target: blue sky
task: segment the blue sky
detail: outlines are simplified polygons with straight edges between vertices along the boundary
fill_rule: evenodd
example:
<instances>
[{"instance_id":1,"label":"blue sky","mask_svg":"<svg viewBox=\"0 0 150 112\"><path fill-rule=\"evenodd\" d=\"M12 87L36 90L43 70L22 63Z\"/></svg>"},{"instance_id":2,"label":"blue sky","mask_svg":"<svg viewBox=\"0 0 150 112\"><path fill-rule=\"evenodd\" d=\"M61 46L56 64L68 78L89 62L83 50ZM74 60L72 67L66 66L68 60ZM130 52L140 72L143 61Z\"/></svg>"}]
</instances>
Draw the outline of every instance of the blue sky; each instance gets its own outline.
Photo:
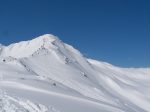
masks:
<instances>
[{"instance_id":1,"label":"blue sky","mask_svg":"<svg viewBox=\"0 0 150 112\"><path fill-rule=\"evenodd\" d=\"M51 33L57 36L62 40L67 43L72 45L79 50L88 57L104 61L123 67L150 67L150 0L0 0L0 43L7 45L13 42L17 42L23 40L27 40L43 34Z\"/></svg>"}]
</instances>

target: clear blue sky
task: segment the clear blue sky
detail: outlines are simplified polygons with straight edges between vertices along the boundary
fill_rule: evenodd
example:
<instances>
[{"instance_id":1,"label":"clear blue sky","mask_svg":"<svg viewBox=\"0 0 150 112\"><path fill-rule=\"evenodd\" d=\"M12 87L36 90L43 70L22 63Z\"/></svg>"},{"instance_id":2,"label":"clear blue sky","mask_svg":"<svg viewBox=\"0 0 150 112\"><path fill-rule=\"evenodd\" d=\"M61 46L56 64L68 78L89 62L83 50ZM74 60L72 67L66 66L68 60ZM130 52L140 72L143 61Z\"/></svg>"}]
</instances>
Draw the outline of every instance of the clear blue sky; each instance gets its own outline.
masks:
<instances>
[{"instance_id":1,"label":"clear blue sky","mask_svg":"<svg viewBox=\"0 0 150 112\"><path fill-rule=\"evenodd\" d=\"M150 67L150 0L0 0L0 43L7 45L13 42L18 42L18 41L31 39L34 37L47 33L51 33L57 36L62 40L67 43L72 45L83 53L88 57L108 62L118 66L127 67Z\"/></svg>"}]
</instances>

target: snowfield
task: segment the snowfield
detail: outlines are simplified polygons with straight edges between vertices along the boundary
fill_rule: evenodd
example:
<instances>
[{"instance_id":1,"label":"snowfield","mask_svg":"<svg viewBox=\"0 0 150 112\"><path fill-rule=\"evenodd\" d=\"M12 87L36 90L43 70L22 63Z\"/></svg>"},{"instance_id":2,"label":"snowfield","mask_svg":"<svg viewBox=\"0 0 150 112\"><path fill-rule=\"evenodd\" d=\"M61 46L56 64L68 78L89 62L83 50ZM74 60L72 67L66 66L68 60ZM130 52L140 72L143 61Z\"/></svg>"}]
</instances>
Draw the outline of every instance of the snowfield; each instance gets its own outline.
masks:
<instances>
[{"instance_id":1,"label":"snowfield","mask_svg":"<svg viewBox=\"0 0 150 112\"><path fill-rule=\"evenodd\" d=\"M114 66L108 63L85 58L80 52L71 46L62 42L58 37L48 34L47 34L28 41L24 41L6 46L0 45L0 112L150 112L150 68L122 68Z\"/></svg>"}]
</instances>

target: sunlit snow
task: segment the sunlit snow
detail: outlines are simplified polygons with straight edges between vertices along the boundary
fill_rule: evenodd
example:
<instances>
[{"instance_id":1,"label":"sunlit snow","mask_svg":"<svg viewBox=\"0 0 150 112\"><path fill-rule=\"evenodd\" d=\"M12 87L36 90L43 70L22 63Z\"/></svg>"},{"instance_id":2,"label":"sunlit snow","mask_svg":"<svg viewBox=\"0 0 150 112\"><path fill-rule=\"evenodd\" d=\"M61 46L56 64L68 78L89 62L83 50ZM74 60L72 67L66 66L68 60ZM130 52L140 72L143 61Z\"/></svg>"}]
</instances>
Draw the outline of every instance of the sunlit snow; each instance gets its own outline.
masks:
<instances>
[{"instance_id":1,"label":"sunlit snow","mask_svg":"<svg viewBox=\"0 0 150 112\"><path fill-rule=\"evenodd\" d=\"M80 52L71 46L62 42L60 39L55 36L48 34L41 36L36 38L32 40L15 43L8 46L0 45L0 112L150 112L150 68L120 68L112 65L108 63L85 58Z\"/></svg>"}]
</instances>

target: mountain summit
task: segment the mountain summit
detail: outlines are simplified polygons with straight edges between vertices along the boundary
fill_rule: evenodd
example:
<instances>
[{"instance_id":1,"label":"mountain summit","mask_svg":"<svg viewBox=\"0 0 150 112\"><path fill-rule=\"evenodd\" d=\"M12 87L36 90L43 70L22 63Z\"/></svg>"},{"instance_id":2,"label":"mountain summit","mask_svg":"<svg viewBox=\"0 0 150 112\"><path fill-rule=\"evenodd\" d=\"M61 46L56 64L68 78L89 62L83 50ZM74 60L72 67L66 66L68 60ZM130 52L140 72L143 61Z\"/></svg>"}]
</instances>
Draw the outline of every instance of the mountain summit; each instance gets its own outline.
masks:
<instances>
[{"instance_id":1,"label":"mountain summit","mask_svg":"<svg viewBox=\"0 0 150 112\"><path fill-rule=\"evenodd\" d=\"M0 46L0 112L150 112L150 68L122 68L114 66L108 63L85 58L78 50L67 44L62 42L58 37L48 34L37 37L32 40L15 43L8 46Z\"/></svg>"},{"instance_id":2,"label":"mountain summit","mask_svg":"<svg viewBox=\"0 0 150 112\"><path fill-rule=\"evenodd\" d=\"M20 58L27 57L31 55L39 49L41 48L52 49L56 48L56 46L58 45L59 46L62 46L60 45L59 45L58 44L62 44L60 40L59 41L58 37L55 36L50 34L46 34L41 36L40 36L32 40L19 42L20 43L15 43L8 46L1 46L1 55L2 57L6 57L11 56L15 58ZM57 44L55 47L54 43L55 44Z\"/></svg>"}]
</instances>

